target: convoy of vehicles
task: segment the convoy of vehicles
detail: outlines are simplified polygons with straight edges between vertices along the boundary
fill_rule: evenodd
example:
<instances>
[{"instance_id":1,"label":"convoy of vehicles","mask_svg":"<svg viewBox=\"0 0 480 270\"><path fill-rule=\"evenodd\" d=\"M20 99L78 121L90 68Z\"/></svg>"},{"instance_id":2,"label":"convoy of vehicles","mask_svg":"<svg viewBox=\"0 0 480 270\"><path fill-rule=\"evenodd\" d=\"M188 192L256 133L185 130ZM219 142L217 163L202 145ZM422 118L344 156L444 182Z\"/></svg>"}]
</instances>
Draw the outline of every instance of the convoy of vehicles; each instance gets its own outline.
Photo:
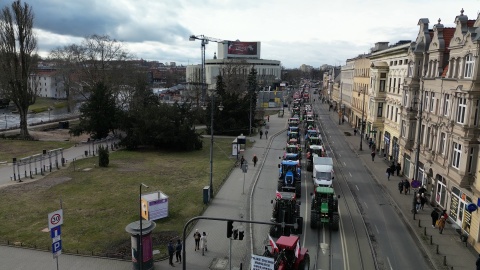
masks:
<instances>
[{"instance_id":1,"label":"convoy of vehicles","mask_svg":"<svg viewBox=\"0 0 480 270\"><path fill-rule=\"evenodd\" d=\"M313 174L312 172L313 183L315 187L321 186L322 187L330 187L332 186L334 177L333 160L331 157L326 157L314 156L313 159Z\"/></svg>"},{"instance_id":2,"label":"convoy of vehicles","mask_svg":"<svg viewBox=\"0 0 480 270\"><path fill-rule=\"evenodd\" d=\"M312 195L311 209L310 226L312 228L316 228L320 226L320 224L328 225L332 230L338 230L339 226L338 199L340 195L336 196L333 188L329 187L317 187Z\"/></svg>"},{"instance_id":3,"label":"convoy of vehicles","mask_svg":"<svg viewBox=\"0 0 480 270\"><path fill-rule=\"evenodd\" d=\"M270 201L273 205L272 217L271 222L290 224L301 224L296 229L292 227L286 226L276 225L272 225L270 229L270 235L273 237L288 236L291 234L302 234L303 224L303 219L300 215L300 202L296 198L295 193L287 192L277 192L275 200Z\"/></svg>"},{"instance_id":4,"label":"convoy of vehicles","mask_svg":"<svg viewBox=\"0 0 480 270\"><path fill-rule=\"evenodd\" d=\"M306 270L310 269L310 259L308 249L299 247L299 237L291 235L292 236L281 236L275 243L271 243L271 249L270 251L266 245L263 256L273 258L275 259L274 268L276 270Z\"/></svg>"}]
</instances>

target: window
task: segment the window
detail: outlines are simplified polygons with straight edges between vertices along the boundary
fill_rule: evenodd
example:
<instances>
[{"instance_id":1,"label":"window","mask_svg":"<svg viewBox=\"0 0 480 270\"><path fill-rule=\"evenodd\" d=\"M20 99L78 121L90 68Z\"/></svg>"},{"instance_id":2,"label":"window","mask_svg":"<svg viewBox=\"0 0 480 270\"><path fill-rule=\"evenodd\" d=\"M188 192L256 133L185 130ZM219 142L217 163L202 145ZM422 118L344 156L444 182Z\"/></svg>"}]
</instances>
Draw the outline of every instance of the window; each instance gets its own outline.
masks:
<instances>
[{"instance_id":1,"label":"window","mask_svg":"<svg viewBox=\"0 0 480 270\"><path fill-rule=\"evenodd\" d=\"M383 103L381 102L379 103L378 104L377 117L382 117L383 113Z\"/></svg>"},{"instance_id":2,"label":"window","mask_svg":"<svg viewBox=\"0 0 480 270\"><path fill-rule=\"evenodd\" d=\"M390 106L390 119L393 120L393 106Z\"/></svg>"},{"instance_id":3,"label":"window","mask_svg":"<svg viewBox=\"0 0 480 270\"><path fill-rule=\"evenodd\" d=\"M414 67L412 62L408 63L408 71L407 75L408 77L412 77L413 75L413 69Z\"/></svg>"},{"instance_id":4,"label":"window","mask_svg":"<svg viewBox=\"0 0 480 270\"><path fill-rule=\"evenodd\" d=\"M473 55L471 54L467 54L465 58L465 63L464 78L472 78L474 62Z\"/></svg>"},{"instance_id":5,"label":"window","mask_svg":"<svg viewBox=\"0 0 480 270\"><path fill-rule=\"evenodd\" d=\"M472 173L472 170L474 159L473 160L474 154L474 149L475 148L471 147L469 153L470 151L469 155L468 166L468 173Z\"/></svg>"},{"instance_id":6,"label":"window","mask_svg":"<svg viewBox=\"0 0 480 270\"><path fill-rule=\"evenodd\" d=\"M424 140L424 135L425 125L423 125L421 126L420 135L420 144L423 144Z\"/></svg>"},{"instance_id":7,"label":"window","mask_svg":"<svg viewBox=\"0 0 480 270\"><path fill-rule=\"evenodd\" d=\"M476 103L474 117L474 126L477 126L478 124L479 104L479 100L477 100Z\"/></svg>"},{"instance_id":8,"label":"window","mask_svg":"<svg viewBox=\"0 0 480 270\"><path fill-rule=\"evenodd\" d=\"M430 112L434 112L435 97L435 93L433 92L431 93L430 106Z\"/></svg>"},{"instance_id":9,"label":"window","mask_svg":"<svg viewBox=\"0 0 480 270\"><path fill-rule=\"evenodd\" d=\"M457 116L457 123L462 124L464 124L465 119L466 105L466 98L458 98Z\"/></svg>"},{"instance_id":10,"label":"window","mask_svg":"<svg viewBox=\"0 0 480 270\"><path fill-rule=\"evenodd\" d=\"M443 155L445 155L446 138L446 133L442 132L441 132L440 136L439 149L439 153Z\"/></svg>"},{"instance_id":11,"label":"window","mask_svg":"<svg viewBox=\"0 0 480 270\"><path fill-rule=\"evenodd\" d=\"M443 114L444 116L448 116L449 115L448 110L449 112L450 98L449 100L450 95L449 94L445 94L444 97L443 110Z\"/></svg>"},{"instance_id":12,"label":"window","mask_svg":"<svg viewBox=\"0 0 480 270\"><path fill-rule=\"evenodd\" d=\"M425 96L424 100L423 109L424 111L428 111L429 99L429 92L425 92Z\"/></svg>"},{"instance_id":13,"label":"window","mask_svg":"<svg viewBox=\"0 0 480 270\"><path fill-rule=\"evenodd\" d=\"M396 78L394 78L393 81L393 88L390 90L393 92L395 92L396 80Z\"/></svg>"},{"instance_id":14,"label":"window","mask_svg":"<svg viewBox=\"0 0 480 270\"><path fill-rule=\"evenodd\" d=\"M430 139L431 127L428 127L427 129L426 138L425 143L426 141L426 147L430 149L431 149L430 144Z\"/></svg>"},{"instance_id":15,"label":"window","mask_svg":"<svg viewBox=\"0 0 480 270\"><path fill-rule=\"evenodd\" d=\"M392 78L389 78L389 90L387 91L391 92L392 90Z\"/></svg>"},{"instance_id":16,"label":"window","mask_svg":"<svg viewBox=\"0 0 480 270\"><path fill-rule=\"evenodd\" d=\"M408 108L409 103L408 105L409 94L407 93L406 92L404 98L403 102L403 106L407 108Z\"/></svg>"},{"instance_id":17,"label":"window","mask_svg":"<svg viewBox=\"0 0 480 270\"><path fill-rule=\"evenodd\" d=\"M453 155L452 160L452 167L459 169L461 155L462 145L455 142L453 144L453 150L454 150L452 154Z\"/></svg>"},{"instance_id":18,"label":"window","mask_svg":"<svg viewBox=\"0 0 480 270\"><path fill-rule=\"evenodd\" d=\"M406 132L406 124L405 120L402 120L401 123L401 137L405 138Z\"/></svg>"},{"instance_id":19,"label":"window","mask_svg":"<svg viewBox=\"0 0 480 270\"><path fill-rule=\"evenodd\" d=\"M395 111L395 121L397 124L398 118L398 108L396 108Z\"/></svg>"},{"instance_id":20,"label":"window","mask_svg":"<svg viewBox=\"0 0 480 270\"><path fill-rule=\"evenodd\" d=\"M389 111L390 105L387 105L387 108L386 113L387 113L386 117L389 118Z\"/></svg>"},{"instance_id":21,"label":"window","mask_svg":"<svg viewBox=\"0 0 480 270\"><path fill-rule=\"evenodd\" d=\"M398 82L397 94L401 93L400 92L401 86L401 81L399 77Z\"/></svg>"}]
</instances>

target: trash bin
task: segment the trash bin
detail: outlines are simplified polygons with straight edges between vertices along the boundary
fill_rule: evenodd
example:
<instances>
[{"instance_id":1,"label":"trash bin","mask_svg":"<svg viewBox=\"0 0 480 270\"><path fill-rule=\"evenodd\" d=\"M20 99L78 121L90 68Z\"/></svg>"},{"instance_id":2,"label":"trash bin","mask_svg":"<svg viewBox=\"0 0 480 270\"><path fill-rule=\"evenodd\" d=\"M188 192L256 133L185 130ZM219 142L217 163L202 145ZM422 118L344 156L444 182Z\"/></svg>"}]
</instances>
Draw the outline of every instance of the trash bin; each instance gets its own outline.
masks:
<instances>
[{"instance_id":1,"label":"trash bin","mask_svg":"<svg viewBox=\"0 0 480 270\"><path fill-rule=\"evenodd\" d=\"M205 186L203 189L203 202L204 204L208 204L209 203L210 195L210 186Z\"/></svg>"},{"instance_id":2,"label":"trash bin","mask_svg":"<svg viewBox=\"0 0 480 270\"><path fill-rule=\"evenodd\" d=\"M86 157L87 155L88 157L88 151L86 149L84 153Z\"/></svg>"}]
</instances>

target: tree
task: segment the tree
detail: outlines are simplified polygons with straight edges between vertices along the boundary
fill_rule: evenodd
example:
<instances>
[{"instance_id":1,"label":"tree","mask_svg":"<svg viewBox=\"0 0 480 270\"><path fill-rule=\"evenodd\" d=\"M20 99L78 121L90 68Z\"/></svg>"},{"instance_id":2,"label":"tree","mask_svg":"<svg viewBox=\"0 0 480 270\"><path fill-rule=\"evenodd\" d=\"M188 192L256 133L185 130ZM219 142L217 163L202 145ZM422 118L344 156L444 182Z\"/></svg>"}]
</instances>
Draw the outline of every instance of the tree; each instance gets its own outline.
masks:
<instances>
[{"instance_id":1,"label":"tree","mask_svg":"<svg viewBox=\"0 0 480 270\"><path fill-rule=\"evenodd\" d=\"M79 125L71 129L70 133L76 136L78 136L83 133L91 134L92 139L101 139L107 137L110 132L116 128L117 110L114 96L109 88L101 82L97 83L88 99L80 108L81 115Z\"/></svg>"},{"instance_id":2,"label":"tree","mask_svg":"<svg viewBox=\"0 0 480 270\"><path fill-rule=\"evenodd\" d=\"M12 3L11 7L6 6L1 10L0 19L0 85L6 97L13 101L19 113L20 119L20 137L27 139L30 138L27 121L28 107L35 102L37 94L37 84L35 80L35 76L31 77L32 81L28 82L31 75L31 68L35 61L35 51L37 47L37 41L33 31L33 25L34 15L31 7L27 3L23 4L18 0Z\"/></svg>"}]
</instances>

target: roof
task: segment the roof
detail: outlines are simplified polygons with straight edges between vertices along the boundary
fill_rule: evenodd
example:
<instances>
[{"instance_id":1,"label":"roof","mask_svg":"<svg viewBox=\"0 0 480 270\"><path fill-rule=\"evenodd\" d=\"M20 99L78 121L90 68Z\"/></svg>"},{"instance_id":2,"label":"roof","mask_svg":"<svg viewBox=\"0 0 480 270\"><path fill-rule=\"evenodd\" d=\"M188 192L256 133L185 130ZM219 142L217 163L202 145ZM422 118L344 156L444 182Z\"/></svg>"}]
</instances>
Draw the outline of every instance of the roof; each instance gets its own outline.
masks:
<instances>
[{"instance_id":1,"label":"roof","mask_svg":"<svg viewBox=\"0 0 480 270\"><path fill-rule=\"evenodd\" d=\"M320 186L316 188L316 193L321 193L334 194L334 189L329 187L322 187Z\"/></svg>"},{"instance_id":2,"label":"roof","mask_svg":"<svg viewBox=\"0 0 480 270\"><path fill-rule=\"evenodd\" d=\"M293 247L295 246L297 241L298 241L299 237L297 236L281 236L277 241L276 243L278 246Z\"/></svg>"},{"instance_id":3,"label":"roof","mask_svg":"<svg viewBox=\"0 0 480 270\"><path fill-rule=\"evenodd\" d=\"M451 27L447 28L444 28L443 31L443 36L445 43L445 52L448 52L449 50L449 46L450 42L453 37L455 32L455 28Z\"/></svg>"}]
</instances>

